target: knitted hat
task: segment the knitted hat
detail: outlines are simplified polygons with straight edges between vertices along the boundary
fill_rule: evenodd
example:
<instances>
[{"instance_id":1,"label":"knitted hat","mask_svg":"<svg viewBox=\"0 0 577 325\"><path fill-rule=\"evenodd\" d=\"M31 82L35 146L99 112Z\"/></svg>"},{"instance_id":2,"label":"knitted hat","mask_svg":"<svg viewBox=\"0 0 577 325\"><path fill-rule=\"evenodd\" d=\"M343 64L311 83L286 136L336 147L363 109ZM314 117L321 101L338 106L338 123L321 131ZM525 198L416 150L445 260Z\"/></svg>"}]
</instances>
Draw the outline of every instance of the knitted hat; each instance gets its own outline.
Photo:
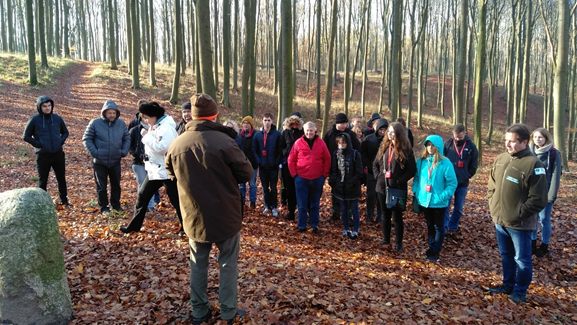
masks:
<instances>
[{"instance_id":1,"label":"knitted hat","mask_svg":"<svg viewBox=\"0 0 577 325\"><path fill-rule=\"evenodd\" d=\"M252 117L250 116L246 116L242 119L242 123L243 122L247 121L246 122L250 123L251 127L254 128L254 122Z\"/></svg>"},{"instance_id":2,"label":"knitted hat","mask_svg":"<svg viewBox=\"0 0 577 325\"><path fill-rule=\"evenodd\" d=\"M139 112L142 114L149 116L153 116L158 118L162 117L165 113L165 109L162 107L156 102L147 102L149 103L141 104L139 107Z\"/></svg>"},{"instance_id":3,"label":"knitted hat","mask_svg":"<svg viewBox=\"0 0 577 325\"><path fill-rule=\"evenodd\" d=\"M346 114L342 113L337 113L335 117L335 123L339 124L340 123L348 123L348 119Z\"/></svg>"},{"instance_id":4,"label":"knitted hat","mask_svg":"<svg viewBox=\"0 0 577 325\"><path fill-rule=\"evenodd\" d=\"M213 120L218 114L218 108L216 103L210 95L202 93L194 94L190 99L191 105L191 114L194 120L195 119Z\"/></svg>"},{"instance_id":5,"label":"knitted hat","mask_svg":"<svg viewBox=\"0 0 577 325\"><path fill-rule=\"evenodd\" d=\"M301 113L297 111L298 112L294 112L289 116L296 116L300 118L302 118L302 117Z\"/></svg>"},{"instance_id":6,"label":"knitted hat","mask_svg":"<svg viewBox=\"0 0 577 325\"><path fill-rule=\"evenodd\" d=\"M181 107L181 110L191 110L191 104L188 100L187 102L183 103Z\"/></svg>"}]
</instances>

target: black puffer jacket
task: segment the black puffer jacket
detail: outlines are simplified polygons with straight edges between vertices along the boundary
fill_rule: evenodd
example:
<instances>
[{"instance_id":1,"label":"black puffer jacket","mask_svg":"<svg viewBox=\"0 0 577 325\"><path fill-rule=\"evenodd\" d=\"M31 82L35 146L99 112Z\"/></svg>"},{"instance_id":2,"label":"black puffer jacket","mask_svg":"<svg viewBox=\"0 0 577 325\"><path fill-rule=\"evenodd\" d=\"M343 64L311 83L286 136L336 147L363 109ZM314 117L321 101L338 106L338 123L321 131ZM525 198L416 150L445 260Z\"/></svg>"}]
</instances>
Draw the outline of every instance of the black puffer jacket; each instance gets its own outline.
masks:
<instances>
[{"instance_id":1,"label":"black puffer jacket","mask_svg":"<svg viewBox=\"0 0 577 325\"><path fill-rule=\"evenodd\" d=\"M130 145L129 152L133 156L132 165L144 165L144 153L145 155L144 144L142 143L142 139L141 130L145 127L140 123L136 125L129 130L130 138Z\"/></svg>"},{"instance_id":2,"label":"black puffer jacket","mask_svg":"<svg viewBox=\"0 0 577 325\"><path fill-rule=\"evenodd\" d=\"M27 123L23 136L23 140L31 144L35 149L35 153L55 153L63 151L63 145L69 134L67 127L61 117L53 113L54 103L48 96L40 96L37 101L37 108L38 114L33 116ZM46 102L50 102L52 109L50 114L44 114L41 109L41 105Z\"/></svg>"},{"instance_id":3,"label":"black puffer jacket","mask_svg":"<svg viewBox=\"0 0 577 325\"><path fill-rule=\"evenodd\" d=\"M363 174L363 165L361 156L359 152L353 148L351 138L347 133L340 133L344 135L347 142L347 147L341 152L337 149L331 155L331 166L329 178L329 184L332 188L332 193L337 199L348 200L358 199L361 195L361 182Z\"/></svg>"},{"instance_id":4,"label":"black puffer jacket","mask_svg":"<svg viewBox=\"0 0 577 325\"><path fill-rule=\"evenodd\" d=\"M323 139L332 157L334 152L337 148L336 138L338 134L343 133L348 134L351 140L353 149L360 151L360 143L354 132L348 127L344 131L340 131L336 129L336 124L333 124L332 128L326 133Z\"/></svg>"},{"instance_id":5,"label":"black puffer jacket","mask_svg":"<svg viewBox=\"0 0 577 325\"><path fill-rule=\"evenodd\" d=\"M375 132L365 137L362 144L361 149L361 153L364 165L368 169L368 174L373 175L373 162L377 154L382 141L384 137L377 134L379 133L375 131ZM380 118L377 124L377 131L382 128L388 128L388 122L385 118Z\"/></svg>"}]
</instances>

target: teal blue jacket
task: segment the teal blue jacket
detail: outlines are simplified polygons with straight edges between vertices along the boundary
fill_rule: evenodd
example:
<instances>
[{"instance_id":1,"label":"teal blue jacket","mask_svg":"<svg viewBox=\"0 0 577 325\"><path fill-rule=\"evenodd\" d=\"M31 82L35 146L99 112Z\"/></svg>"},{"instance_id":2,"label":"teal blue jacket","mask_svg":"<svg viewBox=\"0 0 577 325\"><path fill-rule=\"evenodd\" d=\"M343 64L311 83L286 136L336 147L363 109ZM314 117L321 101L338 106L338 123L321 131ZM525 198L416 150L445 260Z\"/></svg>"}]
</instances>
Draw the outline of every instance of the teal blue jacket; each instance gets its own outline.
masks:
<instances>
[{"instance_id":1,"label":"teal blue jacket","mask_svg":"<svg viewBox=\"0 0 577 325\"><path fill-rule=\"evenodd\" d=\"M448 206L458 184L453 165L450 160L444 157L433 168L429 180L429 168L432 164L434 156L429 155L427 159L419 158L416 163L417 171L414 178L412 191L421 206L428 208L444 208ZM430 141L436 146L441 156L443 152L443 139L437 135L429 135L423 143L425 145ZM431 191L427 193L426 188L430 183Z\"/></svg>"}]
</instances>

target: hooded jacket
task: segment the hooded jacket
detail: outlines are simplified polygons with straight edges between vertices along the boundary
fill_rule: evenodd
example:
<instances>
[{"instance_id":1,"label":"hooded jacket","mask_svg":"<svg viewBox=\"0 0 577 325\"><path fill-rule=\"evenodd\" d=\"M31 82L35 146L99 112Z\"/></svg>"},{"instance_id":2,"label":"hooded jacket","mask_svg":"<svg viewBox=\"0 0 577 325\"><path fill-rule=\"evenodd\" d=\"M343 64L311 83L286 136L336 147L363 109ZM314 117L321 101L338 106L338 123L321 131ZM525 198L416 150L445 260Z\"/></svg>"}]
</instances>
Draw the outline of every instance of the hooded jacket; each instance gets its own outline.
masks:
<instances>
[{"instance_id":1,"label":"hooded jacket","mask_svg":"<svg viewBox=\"0 0 577 325\"><path fill-rule=\"evenodd\" d=\"M547 206L547 179L545 166L531 151L528 145L526 148L513 154L506 152L499 155L493 165L488 184L488 195L490 211L494 223L502 226L519 230L536 230L537 214Z\"/></svg>"},{"instance_id":2,"label":"hooded jacket","mask_svg":"<svg viewBox=\"0 0 577 325\"><path fill-rule=\"evenodd\" d=\"M325 143L316 134L312 141L312 148L309 144L308 139L304 136L295 141L295 143L287 160L290 173L294 179L297 175L306 180L314 180L320 177L328 177L331 165L331 157Z\"/></svg>"},{"instance_id":3,"label":"hooded jacket","mask_svg":"<svg viewBox=\"0 0 577 325\"><path fill-rule=\"evenodd\" d=\"M253 140L252 149L254 157L259 167L266 169L278 169L278 165L282 162L282 155L279 146L281 133L277 131L276 127L273 123L267 135L266 144L265 143L264 130L255 132ZM263 151L266 151L266 156L263 155Z\"/></svg>"},{"instance_id":4,"label":"hooded jacket","mask_svg":"<svg viewBox=\"0 0 577 325\"><path fill-rule=\"evenodd\" d=\"M382 128L388 128L388 121L382 117L378 122L376 128L375 132L371 133L370 135L366 136L362 143L361 148L361 154L364 166L367 168L368 174L373 175L373 163L378 152L380 146L384 136L379 136L377 131Z\"/></svg>"},{"instance_id":5,"label":"hooded jacket","mask_svg":"<svg viewBox=\"0 0 577 325\"><path fill-rule=\"evenodd\" d=\"M459 141L454 142L454 138L452 137L444 142L443 155L449 159L453 165L458 182L458 187L467 187L469 184L469 179L473 177L476 173L478 164L478 151L475 145L466 134L464 139ZM459 161L463 161L463 167L459 167Z\"/></svg>"},{"instance_id":6,"label":"hooded jacket","mask_svg":"<svg viewBox=\"0 0 577 325\"><path fill-rule=\"evenodd\" d=\"M337 198L343 200L351 200L358 199L361 195L361 182L363 174L363 165L361 156L359 152L352 148L352 143L350 137L347 133L340 133L344 135L348 146L343 150L338 149L331 154L331 167L329 179L329 184L332 188L332 194Z\"/></svg>"},{"instance_id":7,"label":"hooded jacket","mask_svg":"<svg viewBox=\"0 0 577 325\"><path fill-rule=\"evenodd\" d=\"M548 203L553 203L556 201L561 179L562 171L562 163L560 153L557 149L555 149L552 142L550 142L544 146L540 148L536 148L534 144L529 144L530 149L532 153L536 155L538 159L542 162L545 167L547 173L548 195Z\"/></svg>"},{"instance_id":8,"label":"hooded jacket","mask_svg":"<svg viewBox=\"0 0 577 325\"><path fill-rule=\"evenodd\" d=\"M376 191L382 194L386 194L386 186L395 189L407 190L407 182L414 177L416 168L415 165L415 157L412 148L408 148L406 153L407 161L405 162L403 168L397 161L397 156L393 153L389 167L387 160L388 160L389 148L387 148L384 153L382 159L375 158L372 167L373 175L377 181L376 186ZM391 171L391 177L387 179L385 176L387 171Z\"/></svg>"},{"instance_id":9,"label":"hooded jacket","mask_svg":"<svg viewBox=\"0 0 577 325\"><path fill-rule=\"evenodd\" d=\"M304 135L303 126L304 122L301 118L295 115L291 115L284 120L283 125L283 129L279 145L283 158L285 163L289 155L296 140L300 138ZM298 128L291 128L291 124L296 124Z\"/></svg>"},{"instance_id":10,"label":"hooded jacket","mask_svg":"<svg viewBox=\"0 0 577 325\"><path fill-rule=\"evenodd\" d=\"M433 143L442 157L435 166L433 165L434 155L428 155L426 159L420 158L416 162L417 169L413 183L413 195L417 198L419 205L428 208L445 208L450 204L450 200L454 193L457 187L457 179L451 161L442 155L443 149L443 139L437 135L429 135L423 143L426 151L426 145L429 141ZM431 185L431 190L428 192L426 191L427 185ZM429 168L432 168L431 173L429 178Z\"/></svg>"},{"instance_id":11,"label":"hooded jacket","mask_svg":"<svg viewBox=\"0 0 577 325\"><path fill-rule=\"evenodd\" d=\"M176 126L175 122L171 116L165 114L165 115L158 119L152 128L142 138L142 143L144 144L145 152L144 162L148 177L151 180L162 180L169 179L169 177L165 167L165 157L171 143L178 135L175 126Z\"/></svg>"},{"instance_id":12,"label":"hooded jacket","mask_svg":"<svg viewBox=\"0 0 577 325\"><path fill-rule=\"evenodd\" d=\"M110 167L120 163L121 158L126 156L130 147L130 137L128 130L124 121L119 119L120 115L120 111L116 105L112 100L107 100L102 108L100 118L94 119L88 124L82 139L84 145L92 157L94 163ZM110 121L105 117L104 112L109 109L114 109L116 112L116 120Z\"/></svg>"},{"instance_id":13,"label":"hooded jacket","mask_svg":"<svg viewBox=\"0 0 577 325\"><path fill-rule=\"evenodd\" d=\"M234 138L237 134L234 130L213 122L205 120L192 120L186 124L186 131L172 142L168 150L165 161L167 171L171 178L177 181L178 193L183 219L183 226L188 237L194 241L206 243L222 241L234 236L242 229L242 217L238 184L248 182L253 174L253 169L249 161L235 142Z\"/></svg>"},{"instance_id":14,"label":"hooded jacket","mask_svg":"<svg viewBox=\"0 0 577 325\"><path fill-rule=\"evenodd\" d=\"M37 100L37 108L38 114L34 115L27 123L23 135L23 140L29 143L34 147L37 154L62 152L64 143L69 135L68 129L61 117L53 113L54 103L48 96L40 96ZM46 102L50 103L52 108L49 114L44 114L41 109L41 105Z\"/></svg>"},{"instance_id":15,"label":"hooded jacket","mask_svg":"<svg viewBox=\"0 0 577 325\"><path fill-rule=\"evenodd\" d=\"M253 153L252 149L253 141L254 137L257 132L253 127L248 134L243 130L241 130L238 136L235 140L241 149L249 160L253 169L255 170L259 167Z\"/></svg>"},{"instance_id":16,"label":"hooded jacket","mask_svg":"<svg viewBox=\"0 0 577 325\"><path fill-rule=\"evenodd\" d=\"M355 134L349 126L344 131L340 131L336 129L336 124L333 124L332 128L328 131L323 138L323 140L327 146L328 150L331 155L337 149L336 136L341 133L347 133L351 140L353 149L360 151L361 150L359 141Z\"/></svg>"}]
</instances>

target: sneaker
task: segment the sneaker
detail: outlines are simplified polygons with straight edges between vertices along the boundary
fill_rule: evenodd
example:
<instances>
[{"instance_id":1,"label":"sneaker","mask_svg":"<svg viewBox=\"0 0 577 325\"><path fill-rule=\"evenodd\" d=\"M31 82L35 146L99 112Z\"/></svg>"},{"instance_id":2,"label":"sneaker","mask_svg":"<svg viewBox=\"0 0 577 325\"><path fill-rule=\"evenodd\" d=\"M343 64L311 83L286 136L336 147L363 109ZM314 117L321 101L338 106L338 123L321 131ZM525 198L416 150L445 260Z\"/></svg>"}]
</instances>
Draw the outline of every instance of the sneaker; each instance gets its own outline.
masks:
<instances>
[{"instance_id":1,"label":"sneaker","mask_svg":"<svg viewBox=\"0 0 577 325\"><path fill-rule=\"evenodd\" d=\"M422 258L427 258L432 255L432 251L429 249L427 249L425 253L420 255L418 255Z\"/></svg>"},{"instance_id":2,"label":"sneaker","mask_svg":"<svg viewBox=\"0 0 577 325\"><path fill-rule=\"evenodd\" d=\"M298 232L305 232L306 230L306 228L298 228Z\"/></svg>"},{"instance_id":3,"label":"sneaker","mask_svg":"<svg viewBox=\"0 0 577 325\"><path fill-rule=\"evenodd\" d=\"M270 209L269 208L265 208L262 213L266 215L266 214L270 213Z\"/></svg>"},{"instance_id":4,"label":"sneaker","mask_svg":"<svg viewBox=\"0 0 577 325\"><path fill-rule=\"evenodd\" d=\"M439 255L432 255L428 257L427 256L427 261L436 262L438 262L440 258L439 259Z\"/></svg>"},{"instance_id":5,"label":"sneaker","mask_svg":"<svg viewBox=\"0 0 577 325\"><path fill-rule=\"evenodd\" d=\"M272 211L272 216L274 217L278 217L278 210L275 208L273 208Z\"/></svg>"},{"instance_id":6,"label":"sneaker","mask_svg":"<svg viewBox=\"0 0 577 325\"><path fill-rule=\"evenodd\" d=\"M509 299L516 303L525 303L527 302L526 295L522 294L519 294L515 292L514 292L510 294Z\"/></svg>"},{"instance_id":7,"label":"sneaker","mask_svg":"<svg viewBox=\"0 0 577 325\"><path fill-rule=\"evenodd\" d=\"M353 239L354 240L358 238L358 232L353 231L353 232L350 233L350 239Z\"/></svg>"},{"instance_id":8,"label":"sneaker","mask_svg":"<svg viewBox=\"0 0 577 325\"><path fill-rule=\"evenodd\" d=\"M253 201L250 202L250 207L251 209L255 209L256 207L256 203Z\"/></svg>"},{"instance_id":9,"label":"sneaker","mask_svg":"<svg viewBox=\"0 0 577 325\"><path fill-rule=\"evenodd\" d=\"M543 244L543 242L535 252L535 256L539 258L546 256L549 252L548 248L548 244Z\"/></svg>"},{"instance_id":10,"label":"sneaker","mask_svg":"<svg viewBox=\"0 0 577 325\"><path fill-rule=\"evenodd\" d=\"M148 206L147 211L150 212L154 211L154 207L149 207Z\"/></svg>"},{"instance_id":11,"label":"sneaker","mask_svg":"<svg viewBox=\"0 0 577 325\"><path fill-rule=\"evenodd\" d=\"M505 285L502 285L497 287L489 289L489 292L492 294L502 294L511 295L513 291L513 288Z\"/></svg>"},{"instance_id":12,"label":"sneaker","mask_svg":"<svg viewBox=\"0 0 577 325\"><path fill-rule=\"evenodd\" d=\"M313 228L313 230L312 230L314 234L320 234L323 232L317 228Z\"/></svg>"},{"instance_id":13,"label":"sneaker","mask_svg":"<svg viewBox=\"0 0 577 325\"><path fill-rule=\"evenodd\" d=\"M230 319L222 319L225 320L227 323L227 325L232 324L233 324L234 320L238 318L239 320L246 316L246 312L242 309L237 309L237 310L234 316Z\"/></svg>"},{"instance_id":14,"label":"sneaker","mask_svg":"<svg viewBox=\"0 0 577 325\"><path fill-rule=\"evenodd\" d=\"M294 212L290 212L283 218L286 220L295 220L295 214Z\"/></svg>"},{"instance_id":15,"label":"sneaker","mask_svg":"<svg viewBox=\"0 0 577 325\"><path fill-rule=\"evenodd\" d=\"M348 237L350 232L347 230L343 230L342 235Z\"/></svg>"}]
</instances>

